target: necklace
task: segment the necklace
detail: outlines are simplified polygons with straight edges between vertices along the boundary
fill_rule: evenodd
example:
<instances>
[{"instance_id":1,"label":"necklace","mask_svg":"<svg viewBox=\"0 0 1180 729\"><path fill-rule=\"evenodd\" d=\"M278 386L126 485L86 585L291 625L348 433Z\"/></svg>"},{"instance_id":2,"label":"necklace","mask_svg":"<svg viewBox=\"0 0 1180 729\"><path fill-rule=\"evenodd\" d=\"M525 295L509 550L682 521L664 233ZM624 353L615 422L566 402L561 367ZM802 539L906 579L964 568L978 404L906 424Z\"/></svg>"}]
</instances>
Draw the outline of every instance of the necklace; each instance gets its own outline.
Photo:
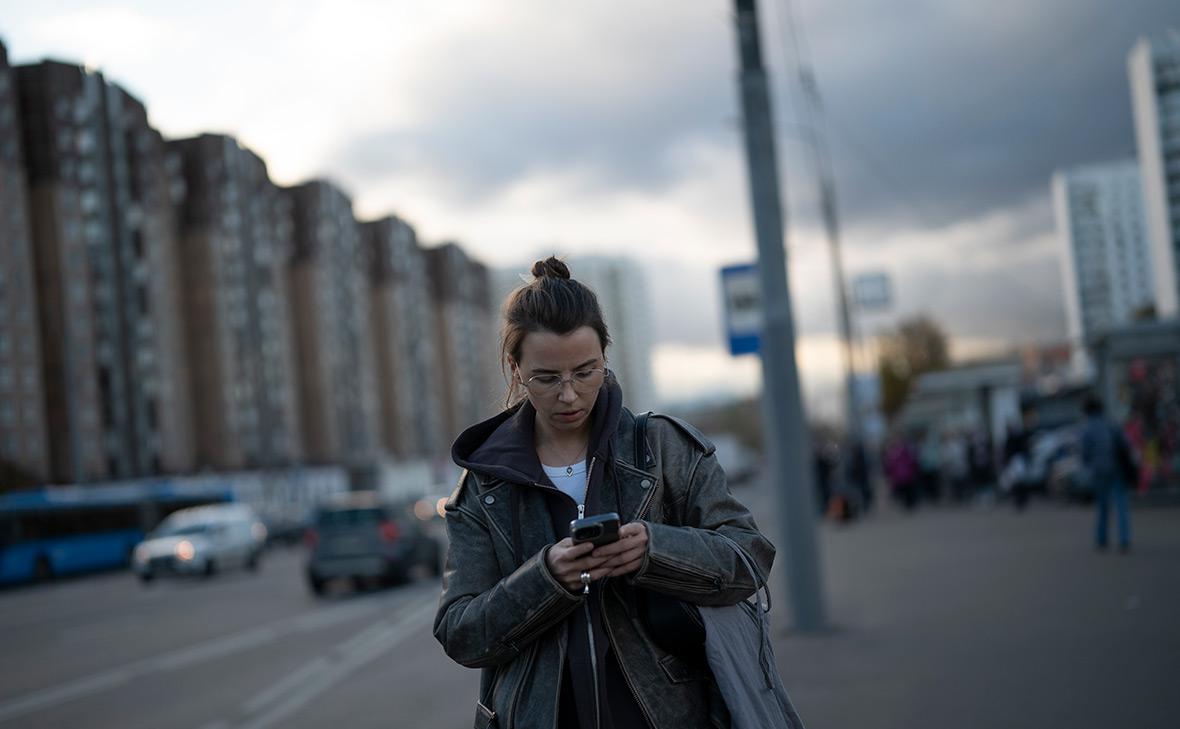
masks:
<instances>
[{"instance_id":1,"label":"necklace","mask_svg":"<svg viewBox=\"0 0 1180 729\"><path fill-rule=\"evenodd\" d=\"M584 460L584 456L588 448L588 444L582 446L582 447L574 458L568 461L568 463L565 467L565 472L567 477L572 476L574 472L574 465L580 460ZM560 461L566 461L565 457L558 453L554 443L551 442L549 446L554 453L559 456Z\"/></svg>"}]
</instances>

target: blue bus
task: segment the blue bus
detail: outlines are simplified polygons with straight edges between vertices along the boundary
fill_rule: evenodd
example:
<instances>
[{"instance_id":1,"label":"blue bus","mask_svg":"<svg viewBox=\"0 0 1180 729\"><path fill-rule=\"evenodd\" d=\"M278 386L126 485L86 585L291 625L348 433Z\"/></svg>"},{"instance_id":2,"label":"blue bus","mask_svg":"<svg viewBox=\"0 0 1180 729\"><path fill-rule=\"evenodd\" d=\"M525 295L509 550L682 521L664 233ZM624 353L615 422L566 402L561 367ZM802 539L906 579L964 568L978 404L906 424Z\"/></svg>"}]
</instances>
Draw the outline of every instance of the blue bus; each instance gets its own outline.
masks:
<instances>
[{"instance_id":1,"label":"blue bus","mask_svg":"<svg viewBox=\"0 0 1180 729\"><path fill-rule=\"evenodd\" d=\"M228 483L217 479L169 479L84 486L49 486L37 489L0 494L0 585L49 580L53 577L126 566L135 545L167 515L181 508L233 500L233 492Z\"/></svg>"}]
</instances>

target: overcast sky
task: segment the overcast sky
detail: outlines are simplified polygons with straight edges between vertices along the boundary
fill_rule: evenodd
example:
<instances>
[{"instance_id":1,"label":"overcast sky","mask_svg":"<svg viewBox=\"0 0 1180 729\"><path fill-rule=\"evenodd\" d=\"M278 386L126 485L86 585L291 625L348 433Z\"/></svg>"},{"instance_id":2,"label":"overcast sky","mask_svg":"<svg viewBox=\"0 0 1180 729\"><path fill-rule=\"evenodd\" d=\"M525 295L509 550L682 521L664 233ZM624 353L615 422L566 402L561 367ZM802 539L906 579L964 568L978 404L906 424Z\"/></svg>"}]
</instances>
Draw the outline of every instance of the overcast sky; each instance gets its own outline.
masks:
<instances>
[{"instance_id":1,"label":"overcast sky","mask_svg":"<svg viewBox=\"0 0 1180 729\"><path fill-rule=\"evenodd\" d=\"M731 360L723 351L716 269L754 256L740 143L731 3L658 0L558 4L536 0L402 2L67 2L0 0L0 33L15 63L50 57L93 65L147 103L152 122L168 136L227 131L264 156L277 183L327 176L348 189L362 218L393 212L413 222L426 242L454 239L490 265L514 265L538 252L624 253L640 259L652 287L658 385L668 399L753 388L758 378L756 362ZM904 315L926 310L947 328L963 356L1066 335L1048 185L1054 169L1135 155L1125 57L1137 37L1180 22L1175 1L1027 0L857 0L839 3L795 0L794 15L825 100L848 273L884 270L894 278L894 312L865 319L869 333ZM789 216L789 257L805 384L821 394L838 373L830 268L816 220L813 173L802 145L783 1L759 3L776 107Z\"/></svg>"}]
</instances>

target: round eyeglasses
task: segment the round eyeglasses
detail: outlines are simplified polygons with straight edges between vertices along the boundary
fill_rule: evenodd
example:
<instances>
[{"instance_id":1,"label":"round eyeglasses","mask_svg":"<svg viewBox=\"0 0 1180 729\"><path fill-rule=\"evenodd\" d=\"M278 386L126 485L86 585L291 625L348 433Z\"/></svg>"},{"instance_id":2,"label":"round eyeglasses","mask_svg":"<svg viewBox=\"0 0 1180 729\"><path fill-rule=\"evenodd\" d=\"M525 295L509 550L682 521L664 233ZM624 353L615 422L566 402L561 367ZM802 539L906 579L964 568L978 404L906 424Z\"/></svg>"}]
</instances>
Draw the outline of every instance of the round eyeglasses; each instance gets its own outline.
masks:
<instances>
[{"instance_id":1,"label":"round eyeglasses","mask_svg":"<svg viewBox=\"0 0 1180 729\"><path fill-rule=\"evenodd\" d=\"M585 394L597 390L603 382L607 371L605 368L587 368L573 371L569 377L565 378L557 374L541 374L535 375L521 382L532 395L551 395L561 391L565 384L569 382L577 393Z\"/></svg>"}]
</instances>

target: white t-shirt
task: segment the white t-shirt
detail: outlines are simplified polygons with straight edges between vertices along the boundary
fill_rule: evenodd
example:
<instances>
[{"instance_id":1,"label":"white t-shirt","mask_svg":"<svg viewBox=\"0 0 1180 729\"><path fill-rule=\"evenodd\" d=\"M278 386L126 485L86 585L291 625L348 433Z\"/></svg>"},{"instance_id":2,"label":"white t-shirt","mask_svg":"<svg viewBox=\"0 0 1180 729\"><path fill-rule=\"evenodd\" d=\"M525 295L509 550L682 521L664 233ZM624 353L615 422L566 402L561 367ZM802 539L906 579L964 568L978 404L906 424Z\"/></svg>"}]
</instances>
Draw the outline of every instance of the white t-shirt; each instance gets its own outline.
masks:
<instances>
[{"instance_id":1,"label":"white t-shirt","mask_svg":"<svg viewBox=\"0 0 1180 729\"><path fill-rule=\"evenodd\" d=\"M586 488L586 477L587 465L585 460L568 467L572 470L567 473L567 468L563 466L553 467L542 464L544 470L547 476L559 490L568 495L579 505L584 504Z\"/></svg>"}]
</instances>

